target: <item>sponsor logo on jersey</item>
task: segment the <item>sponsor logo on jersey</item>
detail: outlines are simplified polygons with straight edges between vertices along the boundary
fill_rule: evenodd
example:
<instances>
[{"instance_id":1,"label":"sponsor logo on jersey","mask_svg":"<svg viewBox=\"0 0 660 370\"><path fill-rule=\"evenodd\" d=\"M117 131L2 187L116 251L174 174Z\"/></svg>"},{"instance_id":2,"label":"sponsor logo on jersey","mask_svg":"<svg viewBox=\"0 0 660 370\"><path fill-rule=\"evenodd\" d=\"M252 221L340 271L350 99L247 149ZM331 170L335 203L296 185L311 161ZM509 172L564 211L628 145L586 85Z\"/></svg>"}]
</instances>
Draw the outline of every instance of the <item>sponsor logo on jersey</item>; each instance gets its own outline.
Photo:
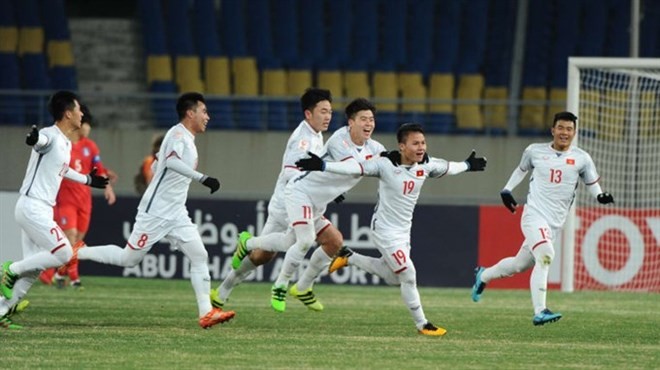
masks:
<instances>
[{"instance_id":1,"label":"sponsor logo on jersey","mask_svg":"<svg viewBox=\"0 0 660 370\"><path fill-rule=\"evenodd\" d=\"M567 158L566 161L567 164L570 165L575 165L575 159L571 158Z\"/></svg>"}]
</instances>

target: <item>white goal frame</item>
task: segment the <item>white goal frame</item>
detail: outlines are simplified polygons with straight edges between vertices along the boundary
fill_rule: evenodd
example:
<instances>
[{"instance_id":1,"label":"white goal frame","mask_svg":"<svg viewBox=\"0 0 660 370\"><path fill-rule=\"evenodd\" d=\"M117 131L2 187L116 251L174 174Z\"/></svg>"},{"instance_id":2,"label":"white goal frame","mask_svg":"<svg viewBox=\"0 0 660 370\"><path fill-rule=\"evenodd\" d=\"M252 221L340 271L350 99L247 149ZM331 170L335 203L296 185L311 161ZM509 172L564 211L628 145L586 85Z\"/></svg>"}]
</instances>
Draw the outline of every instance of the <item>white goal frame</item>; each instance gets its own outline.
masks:
<instances>
[{"instance_id":1,"label":"white goal frame","mask_svg":"<svg viewBox=\"0 0 660 370\"><path fill-rule=\"evenodd\" d=\"M660 58L616 58L594 57L568 57L567 105L566 106L567 110L580 117L579 106L579 100L581 84L580 68L655 68L660 69ZM576 215L575 202L574 202L564 227L562 242L561 257L561 290L564 292L574 292L575 265L575 247ZM631 106L634 108L630 111L632 126L635 127L638 120L638 117L636 109L637 105L633 101ZM580 127L578 123L577 134L572 145L578 145ZM636 95L631 93L632 99L636 99ZM634 78L631 85L635 86L635 80Z\"/></svg>"}]
</instances>

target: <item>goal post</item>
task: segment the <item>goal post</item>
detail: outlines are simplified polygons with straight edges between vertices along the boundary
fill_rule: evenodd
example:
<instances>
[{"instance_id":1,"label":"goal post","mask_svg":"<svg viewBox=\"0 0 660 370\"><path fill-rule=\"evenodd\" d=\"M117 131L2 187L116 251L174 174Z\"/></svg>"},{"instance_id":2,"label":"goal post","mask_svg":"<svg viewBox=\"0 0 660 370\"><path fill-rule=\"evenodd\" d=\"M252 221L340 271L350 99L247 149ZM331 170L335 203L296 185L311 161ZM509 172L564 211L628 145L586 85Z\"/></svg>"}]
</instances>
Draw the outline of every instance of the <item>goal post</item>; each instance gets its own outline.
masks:
<instances>
[{"instance_id":1,"label":"goal post","mask_svg":"<svg viewBox=\"0 0 660 370\"><path fill-rule=\"evenodd\" d=\"M573 144L585 150L592 156L601 179L600 183L603 190L614 194L615 204L601 206L581 184L578 189L574 203L564 228L561 252L561 290L567 292L578 290L612 290L660 292L660 58L594 58L570 57L568 61L567 110L578 116L577 134Z\"/></svg>"}]
</instances>

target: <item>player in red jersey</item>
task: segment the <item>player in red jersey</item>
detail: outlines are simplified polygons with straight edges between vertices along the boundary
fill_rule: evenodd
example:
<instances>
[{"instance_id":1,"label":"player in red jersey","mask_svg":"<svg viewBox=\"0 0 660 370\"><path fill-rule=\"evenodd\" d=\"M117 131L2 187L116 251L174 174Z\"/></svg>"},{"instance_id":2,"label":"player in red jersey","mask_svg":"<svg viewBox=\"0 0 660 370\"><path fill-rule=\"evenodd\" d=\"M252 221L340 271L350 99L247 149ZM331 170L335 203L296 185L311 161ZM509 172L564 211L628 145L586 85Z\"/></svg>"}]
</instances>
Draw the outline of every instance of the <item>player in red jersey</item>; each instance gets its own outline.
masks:
<instances>
[{"instance_id":1,"label":"player in red jersey","mask_svg":"<svg viewBox=\"0 0 660 370\"><path fill-rule=\"evenodd\" d=\"M64 232L72 245L83 240L88 230L91 215L92 203L91 189L87 186L70 181L62 181L58 194L54 214L55 220ZM101 161L100 152L96 143L88 137L91 129L92 115L86 105L81 105L81 110L83 114L81 129L74 131L70 138L72 143L70 167L83 174L89 174L94 168L98 169L96 174L109 177L111 183L116 181L117 175L106 169ZM54 280L59 288L63 288L65 284L65 278L68 274L72 288L82 288L78 270L78 261L76 260L57 269L49 269L42 272L39 279L46 284L50 284ZM115 204L116 197L112 187L109 183L104 190L104 195L109 205Z\"/></svg>"}]
</instances>

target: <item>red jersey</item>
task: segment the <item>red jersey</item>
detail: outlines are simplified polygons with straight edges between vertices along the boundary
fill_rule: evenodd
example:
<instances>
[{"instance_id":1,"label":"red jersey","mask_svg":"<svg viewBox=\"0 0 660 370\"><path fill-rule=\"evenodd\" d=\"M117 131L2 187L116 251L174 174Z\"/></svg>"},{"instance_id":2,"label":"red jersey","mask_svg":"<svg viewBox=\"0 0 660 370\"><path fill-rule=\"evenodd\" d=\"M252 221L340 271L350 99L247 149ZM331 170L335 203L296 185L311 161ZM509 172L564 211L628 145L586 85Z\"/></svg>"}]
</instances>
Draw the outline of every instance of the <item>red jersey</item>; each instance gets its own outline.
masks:
<instances>
[{"instance_id":1,"label":"red jersey","mask_svg":"<svg viewBox=\"0 0 660 370\"><path fill-rule=\"evenodd\" d=\"M107 171L101 161L99 149L94 141L85 137L83 137L75 143L72 143L70 167L82 174L89 174L96 166L98 175L107 175ZM91 207L91 187L65 179L63 179L57 198L57 205L72 204L82 207Z\"/></svg>"}]
</instances>

